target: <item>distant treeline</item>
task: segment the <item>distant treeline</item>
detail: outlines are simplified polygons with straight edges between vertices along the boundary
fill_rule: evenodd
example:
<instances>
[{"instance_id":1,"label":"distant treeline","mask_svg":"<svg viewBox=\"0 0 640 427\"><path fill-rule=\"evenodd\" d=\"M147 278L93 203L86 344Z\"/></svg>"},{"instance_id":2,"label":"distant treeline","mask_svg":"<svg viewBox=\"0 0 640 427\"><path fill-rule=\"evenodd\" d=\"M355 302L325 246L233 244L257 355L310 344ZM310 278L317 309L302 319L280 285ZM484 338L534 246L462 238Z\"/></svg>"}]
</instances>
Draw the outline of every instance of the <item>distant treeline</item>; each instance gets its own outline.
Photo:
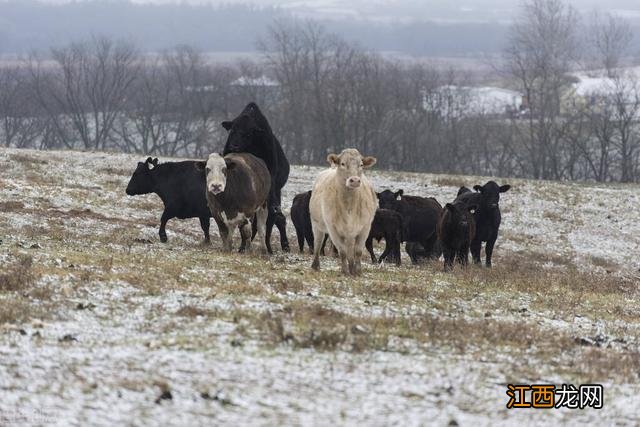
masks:
<instances>
[{"instance_id":1,"label":"distant treeline","mask_svg":"<svg viewBox=\"0 0 640 427\"><path fill-rule=\"evenodd\" d=\"M177 4L134 4L127 1L82 1L63 4L50 4L27 0L0 1L0 54L26 53L33 49L47 49L52 45L60 45L97 35L130 40L145 52L153 52L177 45L189 45L203 52L220 52L255 51L255 40L266 32L269 25L276 19L285 20L294 19L287 11L272 7L256 7L245 5L224 5L220 6ZM347 40L356 42L368 49L400 51L418 55L462 55L483 52L494 53L499 51L507 27L490 23L455 23L447 24L431 22L381 24L383 23L350 21L324 21L329 31L337 33Z\"/></svg>"},{"instance_id":2,"label":"distant treeline","mask_svg":"<svg viewBox=\"0 0 640 427\"><path fill-rule=\"evenodd\" d=\"M479 99L466 89L470 76L455 69L445 70L422 63L406 64L392 61L358 47L313 22L298 24L280 22L271 26L259 44L261 60L212 65L193 47L181 46L156 55L146 55L133 43L98 37L48 50L45 55L31 54L15 65L0 67L0 145L49 149L114 150L151 155L203 157L222 148L227 135L219 123L235 117L249 101L259 103L292 164L326 164L326 155L350 146L377 157L380 168L426 172L522 177L559 180L640 182L640 79L638 73L620 65L628 54L632 33L625 21L610 16L600 17L583 27L577 24L574 12L559 0L533 0L512 30L500 64L503 78L522 95L522 106L502 111L478 108ZM575 93L574 64L581 62L600 70L602 84L591 93ZM578 34L590 34L589 40L579 39Z\"/></svg>"}]
</instances>

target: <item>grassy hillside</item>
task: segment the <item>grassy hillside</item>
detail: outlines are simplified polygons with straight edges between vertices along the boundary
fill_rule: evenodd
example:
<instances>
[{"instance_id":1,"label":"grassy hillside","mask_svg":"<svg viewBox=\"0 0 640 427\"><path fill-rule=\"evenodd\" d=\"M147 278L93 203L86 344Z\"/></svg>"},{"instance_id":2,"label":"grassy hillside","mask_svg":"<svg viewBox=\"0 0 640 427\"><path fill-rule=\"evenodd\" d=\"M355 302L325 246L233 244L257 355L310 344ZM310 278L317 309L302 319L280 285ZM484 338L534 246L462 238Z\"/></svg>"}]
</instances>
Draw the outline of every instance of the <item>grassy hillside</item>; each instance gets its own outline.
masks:
<instances>
[{"instance_id":1,"label":"grassy hillside","mask_svg":"<svg viewBox=\"0 0 640 427\"><path fill-rule=\"evenodd\" d=\"M502 198L503 223L491 270L473 267L444 274L441 262L415 267L404 257L402 267L366 265L361 279L340 277L336 260L324 258L321 273L310 271L311 255L277 253L271 257L222 253L216 227L212 224L213 245L203 245L198 219L168 222L168 244L161 244L156 233L163 204L156 195L129 197L123 191L139 158L121 154L0 150L0 373L0 420L26 420L32 423L107 422L180 425L215 422L307 423L420 424L449 425L535 423L637 423L640 404L640 277L638 255L640 240L640 187L498 180L513 186ZM606 389L604 410L507 410L507 383L602 383ZM371 172L376 188L403 188L406 194L432 195L443 203L454 198L458 185L482 183L488 178ZM295 193L309 189L318 168L294 167L283 197L288 208ZM292 245L296 237L290 224Z\"/></svg>"}]
</instances>

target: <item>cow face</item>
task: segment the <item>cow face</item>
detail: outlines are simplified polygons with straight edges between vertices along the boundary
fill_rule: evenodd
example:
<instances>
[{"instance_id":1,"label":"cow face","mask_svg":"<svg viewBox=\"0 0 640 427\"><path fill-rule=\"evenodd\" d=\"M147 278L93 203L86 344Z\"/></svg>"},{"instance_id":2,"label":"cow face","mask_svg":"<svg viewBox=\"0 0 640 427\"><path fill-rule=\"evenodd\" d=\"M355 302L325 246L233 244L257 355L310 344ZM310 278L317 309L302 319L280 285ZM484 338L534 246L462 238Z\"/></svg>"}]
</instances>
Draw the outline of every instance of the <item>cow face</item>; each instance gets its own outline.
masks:
<instances>
[{"instance_id":1,"label":"cow face","mask_svg":"<svg viewBox=\"0 0 640 427\"><path fill-rule=\"evenodd\" d=\"M235 163L228 161L224 157L217 153L214 153L209 156L205 166L206 182L207 191L215 195L222 193L226 189L226 184L228 171L235 167Z\"/></svg>"},{"instance_id":2,"label":"cow face","mask_svg":"<svg viewBox=\"0 0 640 427\"><path fill-rule=\"evenodd\" d=\"M393 193L391 190L385 190L376 194L379 200L379 204L380 208L385 209L393 209L394 202L403 195L403 190L401 189Z\"/></svg>"},{"instance_id":3,"label":"cow face","mask_svg":"<svg viewBox=\"0 0 640 427\"><path fill-rule=\"evenodd\" d=\"M257 155L264 150L264 144L265 130L260 127L254 117L246 114L242 114L234 120L222 122L222 126L229 132L227 140L225 145L224 154L246 152Z\"/></svg>"},{"instance_id":4,"label":"cow face","mask_svg":"<svg viewBox=\"0 0 640 427\"><path fill-rule=\"evenodd\" d=\"M468 228L470 217L467 213L471 211L476 207L472 206L468 206L463 203L446 203L445 208L448 212L449 220L452 223L460 225L462 227Z\"/></svg>"},{"instance_id":5,"label":"cow face","mask_svg":"<svg viewBox=\"0 0 640 427\"><path fill-rule=\"evenodd\" d=\"M345 149L339 155L335 154L331 154L326 158L330 164L337 169L337 174L340 179L344 180L346 187L351 190L359 188L361 184L361 177L364 169L372 166L376 163L376 159L370 156L364 157L355 149Z\"/></svg>"},{"instance_id":6,"label":"cow face","mask_svg":"<svg viewBox=\"0 0 640 427\"><path fill-rule=\"evenodd\" d=\"M126 194L131 196L152 193L154 190L154 182L153 175L158 163L158 158L153 159L149 156L145 162L139 162L126 188Z\"/></svg>"},{"instance_id":7,"label":"cow face","mask_svg":"<svg viewBox=\"0 0 640 427\"><path fill-rule=\"evenodd\" d=\"M486 208L493 209L497 209L499 205L500 193L504 193L510 189L510 185L505 185L499 186L495 181L488 181L484 186L476 185L475 184L474 189L482 194L481 203L481 207Z\"/></svg>"}]
</instances>

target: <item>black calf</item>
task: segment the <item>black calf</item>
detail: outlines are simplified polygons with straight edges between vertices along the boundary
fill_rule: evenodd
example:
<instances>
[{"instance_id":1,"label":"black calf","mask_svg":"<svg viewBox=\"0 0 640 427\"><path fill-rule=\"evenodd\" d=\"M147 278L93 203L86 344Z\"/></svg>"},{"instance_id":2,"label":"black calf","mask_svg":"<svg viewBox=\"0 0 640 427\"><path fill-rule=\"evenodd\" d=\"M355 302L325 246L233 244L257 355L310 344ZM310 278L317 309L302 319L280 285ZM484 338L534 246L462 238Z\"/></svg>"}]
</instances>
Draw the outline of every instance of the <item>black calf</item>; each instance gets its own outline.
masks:
<instances>
[{"instance_id":1,"label":"black calf","mask_svg":"<svg viewBox=\"0 0 640 427\"><path fill-rule=\"evenodd\" d=\"M377 209L371 228L369 235L365 243L366 248L370 254L372 263L381 262L388 258L396 263L397 267L401 265L400 246L403 239L402 233L403 225L402 216L398 213L392 210L384 209ZM384 238L385 240L385 249L377 262L373 249L373 239L379 241Z\"/></svg>"},{"instance_id":2,"label":"black calf","mask_svg":"<svg viewBox=\"0 0 640 427\"><path fill-rule=\"evenodd\" d=\"M201 227L204 233L205 241L210 242L209 230L211 214L208 207L206 197L206 178L203 170L197 170L195 161L171 162L158 165L158 159L149 158L144 162L139 162L126 188L126 194L131 196L154 193L160 197L164 205L159 232L160 241L167 242L166 225L169 219L176 218L183 219L196 217L200 219Z\"/></svg>"}]
</instances>

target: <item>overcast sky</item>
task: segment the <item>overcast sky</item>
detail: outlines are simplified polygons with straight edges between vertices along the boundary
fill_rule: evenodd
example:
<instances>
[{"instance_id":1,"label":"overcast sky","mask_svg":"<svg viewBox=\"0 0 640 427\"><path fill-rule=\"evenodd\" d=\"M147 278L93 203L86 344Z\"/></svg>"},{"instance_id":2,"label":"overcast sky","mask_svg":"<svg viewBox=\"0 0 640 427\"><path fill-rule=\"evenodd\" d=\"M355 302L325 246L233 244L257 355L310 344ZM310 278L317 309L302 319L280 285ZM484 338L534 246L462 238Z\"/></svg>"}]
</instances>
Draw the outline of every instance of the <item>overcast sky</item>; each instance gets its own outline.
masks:
<instances>
[{"instance_id":1,"label":"overcast sky","mask_svg":"<svg viewBox=\"0 0 640 427\"><path fill-rule=\"evenodd\" d=\"M518 0L131 0L136 3L187 3L200 4L205 3L217 5L224 4L253 4L261 6L278 6L302 16L336 19L366 19L382 21L432 20L447 21L509 21L515 14L520 3ZM594 9L610 11L635 20L640 20L640 0L569 0L576 8L584 12ZM47 0L54 2L64 2L70 0Z\"/></svg>"}]
</instances>

